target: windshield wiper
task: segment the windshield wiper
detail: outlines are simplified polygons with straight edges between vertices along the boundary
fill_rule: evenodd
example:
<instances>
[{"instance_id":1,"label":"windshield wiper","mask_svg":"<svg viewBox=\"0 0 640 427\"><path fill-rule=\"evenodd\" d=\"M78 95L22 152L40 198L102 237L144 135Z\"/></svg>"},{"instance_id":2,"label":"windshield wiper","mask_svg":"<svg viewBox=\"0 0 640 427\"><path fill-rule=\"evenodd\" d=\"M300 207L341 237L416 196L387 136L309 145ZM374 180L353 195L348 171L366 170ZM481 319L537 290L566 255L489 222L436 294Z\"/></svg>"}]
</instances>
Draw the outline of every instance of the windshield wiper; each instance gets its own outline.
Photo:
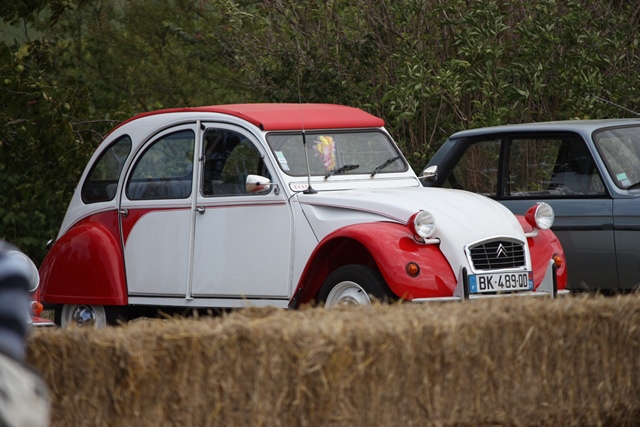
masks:
<instances>
[{"instance_id":1,"label":"windshield wiper","mask_svg":"<svg viewBox=\"0 0 640 427\"><path fill-rule=\"evenodd\" d=\"M331 176L335 174L336 174L353 170L359 168L359 165L353 164L347 164L332 170L326 173L324 177L325 180L329 178Z\"/></svg>"},{"instance_id":2,"label":"windshield wiper","mask_svg":"<svg viewBox=\"0 0 640 427\"><path fill-rule=\"evenodd\" d=\"M396 156L386 160L386 161L375 168L372 172L370 176L373 177L380 171L388 166L397 160L401 158L401 156Z\"/></svg>"}]
</instances>

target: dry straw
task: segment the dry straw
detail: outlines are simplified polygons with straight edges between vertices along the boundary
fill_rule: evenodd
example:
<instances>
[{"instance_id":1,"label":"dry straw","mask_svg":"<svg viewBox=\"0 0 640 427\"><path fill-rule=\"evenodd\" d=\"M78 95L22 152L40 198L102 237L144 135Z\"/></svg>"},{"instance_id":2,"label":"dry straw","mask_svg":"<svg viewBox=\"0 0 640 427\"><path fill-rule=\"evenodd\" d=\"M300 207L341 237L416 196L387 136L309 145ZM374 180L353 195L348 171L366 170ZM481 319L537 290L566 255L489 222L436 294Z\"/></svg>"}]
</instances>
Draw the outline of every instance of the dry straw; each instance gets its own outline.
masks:
<instances>
[{"instance_id":1,"label":"dry straw","mask_svg":"<svg viewBox=\"0 0 640 427\"><path fill-rule=\"evenodd\" d=\"M36 330L29 340L30 361L48 383L53 399L53 425L58 426L354 426L575 425L637 425L640 418L640 329L640 296L635 295L611 298L570 297L562 300L509 299L457 304L402 305L290 311L271 309L248 309L214 318L138 321L125 326L100 330Z\"/></svg>"}]
</instances>

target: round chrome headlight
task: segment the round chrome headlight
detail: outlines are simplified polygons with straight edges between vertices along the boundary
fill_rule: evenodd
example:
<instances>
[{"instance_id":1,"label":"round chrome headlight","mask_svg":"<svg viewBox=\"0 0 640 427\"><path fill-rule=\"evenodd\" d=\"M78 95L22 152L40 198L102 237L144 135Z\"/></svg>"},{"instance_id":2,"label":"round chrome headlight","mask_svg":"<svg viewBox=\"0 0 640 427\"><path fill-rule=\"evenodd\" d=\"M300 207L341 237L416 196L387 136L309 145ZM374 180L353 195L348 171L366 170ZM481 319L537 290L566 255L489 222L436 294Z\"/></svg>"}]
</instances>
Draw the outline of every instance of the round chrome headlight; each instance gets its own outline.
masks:
<instances>
[{"instance_id":1,"label":"round chrome headlight","mask_svg":"<svg viewBox=\"0 0 640 427\"><path fill-rule=\"evenodd\" d=\"M534 226L542 230L548 229L552 227L554 222L555 216L553 209L549 204L542 202L532 207L526 212L525 217L527 221L530 225Z\"/></svg>"},{"instance_id":2,"label":"round chrome headlight","mask_svg":"<svg viewBox=\"0 0 640 427\"><path fill-rule=\"evenodd\" d=\"M426 211L422 211L412 216L412 227L415 234L423 238L427 238L431 236L435 231L436 227L435 222L435 217L430 212Z\"/></svg>"}]
</instances>

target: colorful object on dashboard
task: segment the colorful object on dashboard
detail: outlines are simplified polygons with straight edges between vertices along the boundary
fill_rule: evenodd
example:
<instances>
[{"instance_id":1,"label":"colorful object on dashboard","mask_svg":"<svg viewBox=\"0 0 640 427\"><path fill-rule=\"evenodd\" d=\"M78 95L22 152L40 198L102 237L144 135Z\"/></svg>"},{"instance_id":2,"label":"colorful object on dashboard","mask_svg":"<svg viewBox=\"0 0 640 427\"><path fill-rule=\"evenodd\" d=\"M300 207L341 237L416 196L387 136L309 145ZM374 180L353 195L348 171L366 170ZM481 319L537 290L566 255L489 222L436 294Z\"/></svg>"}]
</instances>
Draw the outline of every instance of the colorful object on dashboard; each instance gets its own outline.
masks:
<instances>
[{"instance_id":1,"label":"colorful object on dashboard","mask_svg":"<svg viewBox=\"0 0 640 427\"><path fill-rule=\"evenodd\" d=\"M335 144L333 138L330 136L319 136L317 140L314 141L315 145L315 149L319 152L315 155L321 158L323 162L325 169L328 171L335 169L336 167Z\"/></svg>"}]
</instances>

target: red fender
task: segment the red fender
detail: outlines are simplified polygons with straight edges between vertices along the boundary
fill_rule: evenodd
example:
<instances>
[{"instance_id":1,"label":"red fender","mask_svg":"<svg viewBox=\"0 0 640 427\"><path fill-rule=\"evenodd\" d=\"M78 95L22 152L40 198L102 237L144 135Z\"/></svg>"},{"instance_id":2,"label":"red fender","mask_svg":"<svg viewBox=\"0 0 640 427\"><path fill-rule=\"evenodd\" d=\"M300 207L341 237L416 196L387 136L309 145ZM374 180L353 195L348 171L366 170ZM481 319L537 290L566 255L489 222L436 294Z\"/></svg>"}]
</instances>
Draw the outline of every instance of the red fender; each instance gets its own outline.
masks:
<instances>
[{"instance_id":1,"label":"red fender","mask_svg":"<svg viewBox=\"0 0 640 427\"><path fill-rule=\"evenodd\" d=\"M308 302L313 299L330 272L343 265L355 263L367 265L377 268L394 294L405 299L452 296L456 285L455 276L447 260L440 251L438 245L427 245L416 242L408 228L402 224L387 222L377 222L350 225L332 232L321 241L312 254L304 270L295 293L297 301L292 304ZM405 269L409 262L418 263L421 272L415 277L409 276Z\"/></svg>"},{"instance_id":2,"label":"red fender","mask_svg":"<svg viewBox=\"0 0 640 427\"><path fill-rule=\"evenodd\" d=\"M76 224L55 242L45 258L40 269L41 282L40 289L41 302L61 304L124 305L128 304L126 281L124 273L123 256L119 236L117 212L111 211L93 215L82 220Z\"/></svg>"},{"instance_id":3,"label":"red fender","mask_svg":"<svg viewBox=\"0 0 640 427\"><path fill-rule=\"evenodd\" d=\"M556 255L562 259L561 265L557 267L556 273L558 289L565 289L567 284L567 277L566 260L563 249L560 242L554 233L550 230L538 230L537 236L527 238L530 251L534 281L534 288L538 287L542 281L550 260ZM532 226L527 222L524 216L520 215L516 215L524 231L528 233L533 230Z\"/></svg>"}]
</instances>

